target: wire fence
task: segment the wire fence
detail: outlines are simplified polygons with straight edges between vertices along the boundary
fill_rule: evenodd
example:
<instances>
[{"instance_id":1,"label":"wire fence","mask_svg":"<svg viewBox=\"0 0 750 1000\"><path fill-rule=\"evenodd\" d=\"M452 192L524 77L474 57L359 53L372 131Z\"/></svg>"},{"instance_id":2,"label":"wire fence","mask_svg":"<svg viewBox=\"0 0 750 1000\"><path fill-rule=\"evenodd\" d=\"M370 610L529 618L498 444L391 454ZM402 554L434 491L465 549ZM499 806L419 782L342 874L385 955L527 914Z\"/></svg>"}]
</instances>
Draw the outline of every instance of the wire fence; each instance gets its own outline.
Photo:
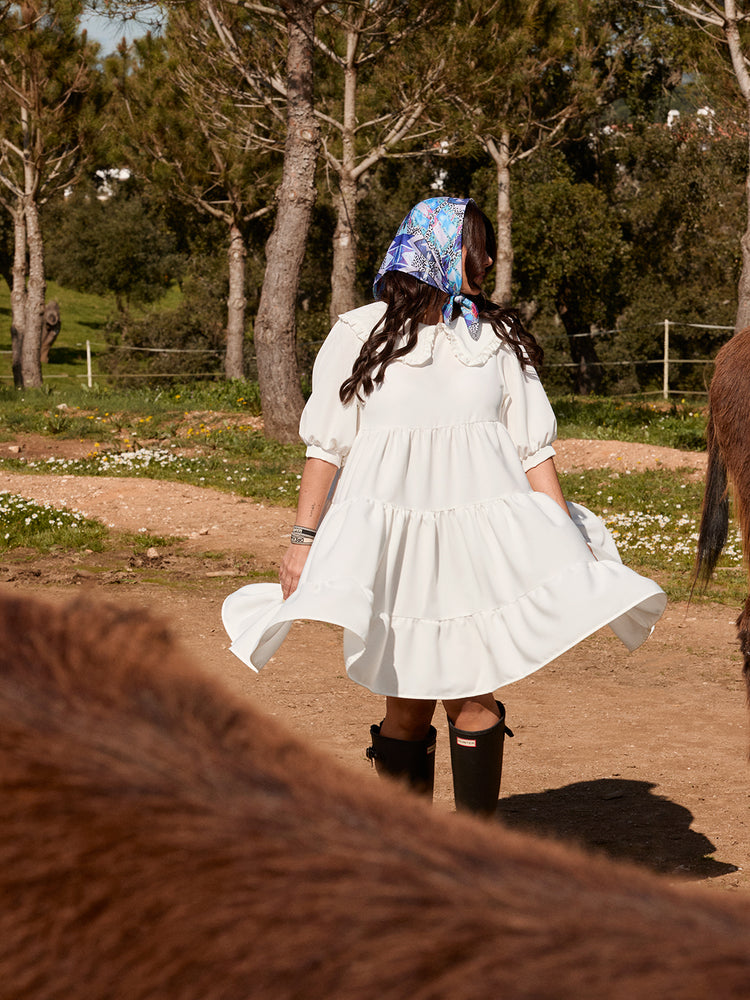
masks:
<instances>
[{"instance_id":1,"label":"wire fence","mask_svg":"<svg viewBox=\"0 0 750 1000\"><path fill-rule=\"evenodd\" d=\"M596 361L599 368L633 368L637 366L662 366L662 390L618 394L625 396L661 396L666 400L672 395L684 395L685 389L670 389L670 373L673 366L690 365L706 366L714 364L715 358L687 359L672 357L670 353L670 331L677 327L717 331L734 331L734 326L677 322L666 319L658 326L663 328L663 353L661 358L608 361ZM206 349L137 347L128 345L111 345L101 342L87 340L84 344L75 345L86 349L86 370L79 373L57 373L45 372L44 379L61 379L70 378L85 379L89 387L93 386L94 376L91 347L103 347L110 351L139 352L168 355L212 355L222 360L222 351ZM224 375L220 363L215 371L197 372L180 372L104 373L105 379L175 379L220 378ZM614 329L569 335L568 339L617 335L621 331ZM546 368L569 369L579 369L579 363L570 361L544 364ZM301 346L308 357L318 352L314 349L322 345L321 341L305 341ZM707 395L706 391L690 389L689 395ZM248 359L249 367L257 372L254 356ZM2 374L0 380L13 380L13 375ZM12 351L0 351L0 354L11 355Z\"/></svg>"},{"instance_id":2,"label":"wire fence","mask_svg":"<svg viewBox=\"0 0 750 1000\"><path fill-rule=\"evenodd\" d=\"M109 345L105 343L87 340L84 345L79 343L73 346L80 347L85 346L86 356L86 371L79 373L44 373L44 380L73 378L86 380L88 387L93 387L94 374L91 347L105 347L109 351L139 352L181 355L212 355L222 359L222 351L210 349L155 348L124 345ZM185 372L165 373L161 372L127 373L105 373L106 379L149 379L168 378L172 379L191 378L218 378L222 373L220 365L215 372L191 372L188 376ZM14 375L0 375L0 379L13 381ZM0 351L0 354L11 355L13 351Z\"/></svg>"},{"instance_id":3,"label":"wire fence","mask_svg":"<svg viewBox=\"0 0 750 1000\"><path fill-rule=\"evenodd\" d=\"M670 371L673 366L686 365L713 365L716 358L688 359L675 358L670 355L670 331L677 327L718 331L734 331L734 326L677 322L666 319L658 326L663 328L663 354L661 358L653 359L606 361L596 361L597 365L602 368L617 367L662 366L662 386L661 390L624 394L642 396L659 395L666 400L672 395L684 395L685 389L670 389ZM573 334L568 339L618 334L618 329L603 331L594 331L590 333ZM545 367L575 369L580 365L575 362L560 362L545 365ZM689 395L708 395L707 391L689 389Z\"/></svg>"}]
</instances>

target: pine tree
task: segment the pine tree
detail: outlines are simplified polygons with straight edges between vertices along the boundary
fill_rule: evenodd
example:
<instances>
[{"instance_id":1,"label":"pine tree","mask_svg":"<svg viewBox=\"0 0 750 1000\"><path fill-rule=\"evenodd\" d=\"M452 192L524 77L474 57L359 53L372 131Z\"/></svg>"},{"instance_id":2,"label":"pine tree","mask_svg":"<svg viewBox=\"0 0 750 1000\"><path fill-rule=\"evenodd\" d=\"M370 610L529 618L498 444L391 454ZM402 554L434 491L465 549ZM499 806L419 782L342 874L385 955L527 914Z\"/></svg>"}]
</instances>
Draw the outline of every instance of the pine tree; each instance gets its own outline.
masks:
<instances>
[{"instance_id":1,"label":"pine tree","mask_svg":"<svg viewBox=\"0 0 750 1000\"><path fill-rule=\"evenodd\" d=\"M27 0L21 4L5 3L0 9L0 191L0 203L12 216L15 238L11 301L12 314L13 373L16 386L40 387L42 380L40 356L44 321L46 283L40 207L52 193L72 183L84 160L83 138L86 122L83 112L86 97L94 82L93 63L96 50L77 29L82 6L78 0Z\"/></svg>"},{"instance_id":2,"label":"pine tree","mask_svg":"<svg viewBox=\"0 0 750 1000\"><path fill-rule=\"evenodd\" d=\"M245 266L249 223L271 211L270 198L274 162L259 158L255 138L259 130L258 120L248 113L246 96L239 84L237 74L215 34L210 19L200 15L199 5L173 9L162 37L145 36L134 44L135 66L124 69L118 94L124 158L134 171L202 215L219 220L225 228L229 284L226 306L226 345L223 368L227 379L244 378L245 300Z\"/></svg>"},{"instance_id":3,"label":"pine tree","mask_svg":"<svg viewBox=\"0 0 750 1000\"><path fill-rule=\"evenodd\" d=\"M750 70L747 63L750 58L750 4L741 0L696 0L681 2L677 0L666 0L666 4L660 4L666 14L688 19L714 40L731 66L736 86L735 101L747 135L748 148L745 215L746 227L741 240L742 266L738 284L738 300L734 331L738 332L750 326Z\"/></svg>"}]
</instances>

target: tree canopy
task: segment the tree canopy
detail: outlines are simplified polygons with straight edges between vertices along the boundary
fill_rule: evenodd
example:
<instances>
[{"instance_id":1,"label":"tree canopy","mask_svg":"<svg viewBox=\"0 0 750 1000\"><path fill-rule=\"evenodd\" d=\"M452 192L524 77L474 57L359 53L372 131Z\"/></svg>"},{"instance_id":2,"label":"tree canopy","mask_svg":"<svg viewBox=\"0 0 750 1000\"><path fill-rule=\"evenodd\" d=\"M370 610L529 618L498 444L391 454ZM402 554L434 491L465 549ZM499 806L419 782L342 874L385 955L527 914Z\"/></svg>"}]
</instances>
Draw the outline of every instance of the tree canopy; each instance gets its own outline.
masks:
<instances>
[{"instance_id":1,"label":"tree canopy","mask_svg":"<svg viewBox=\"0 0 750 1000\"><path fill-rule=\"evenodd\" d=\"M254 351L269 434L294 439L310 361L333 316L370 297L372 278L396 226L413 202L435 193L471 196L497 223L499 251L493 296L517 304L557 369L547 376L561 389L638 391L652 388L656 371L645 364L659 353L659 325L666 317L683 324L672 343L685 359L714 351L717 337L686 324L750 323L746 182L750 131L750 77L745 81L749 12L739 0L621 3L610 0L453 0L448 4L384 0L330 4L322 0L199 0L194 3L112 0L107 9L128 17L157 15L152 32L102 59L80 29L81 2L38 0L24 4L0 3L0 136L1 272L13 287L13 329L31 331L22 382L40 378L37 333L47 268L65 285L108 291L125 303L153 299L167 282L184 280L196 296L210 273L212 310L221 307L224 377L241 377ZM127 166L133 177L105 201L98 198L91 178ZM159 327L159 342L190 326L185 316ZM145 336L126 322L123 335Z\"/></svg>"}]
</instances>

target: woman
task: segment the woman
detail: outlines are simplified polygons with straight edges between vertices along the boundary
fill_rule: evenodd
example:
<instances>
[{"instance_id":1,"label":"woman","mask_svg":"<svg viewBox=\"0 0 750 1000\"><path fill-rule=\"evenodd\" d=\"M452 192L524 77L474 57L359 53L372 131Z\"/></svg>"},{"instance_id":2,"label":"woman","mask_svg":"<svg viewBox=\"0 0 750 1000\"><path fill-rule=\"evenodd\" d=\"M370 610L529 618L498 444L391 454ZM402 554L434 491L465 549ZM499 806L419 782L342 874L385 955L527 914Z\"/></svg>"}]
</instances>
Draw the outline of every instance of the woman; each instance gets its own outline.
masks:
<instances>
[{"instance_id":1,"label":"woman","mask_svg":"<svg viewBox=\"0 0 750 1000\"><path fill-rule=\"evenodd\" d=\"M300 432L308 447L295 525L280 571L281 591L274 585L248 586L227 598L223 614L234 652L249 665L259 669L277 649L295 618L310 618L342 625L348 676L386 698L385 718L371 729L372 745L367 752L381 773L405 777L414 788L432 794L436 732L431 722L438 698L448 715L456 806L481 813L494 812L499 791L505 712L492 693L499 687L526 676L608 622L631 650L646 639L667 602L660 587L623 566L605 526L586 509L565 503L554 466L555 419L535 370L543 354L514 313L484 299L480 286L496 252L491 224L470 199L434 198L417 204L400 227L373 284L376 302L341 316L320 351L313 370L313 391L302 417ZM331 507L322 516L336 475Z\"/></svg>"}]
</instances>

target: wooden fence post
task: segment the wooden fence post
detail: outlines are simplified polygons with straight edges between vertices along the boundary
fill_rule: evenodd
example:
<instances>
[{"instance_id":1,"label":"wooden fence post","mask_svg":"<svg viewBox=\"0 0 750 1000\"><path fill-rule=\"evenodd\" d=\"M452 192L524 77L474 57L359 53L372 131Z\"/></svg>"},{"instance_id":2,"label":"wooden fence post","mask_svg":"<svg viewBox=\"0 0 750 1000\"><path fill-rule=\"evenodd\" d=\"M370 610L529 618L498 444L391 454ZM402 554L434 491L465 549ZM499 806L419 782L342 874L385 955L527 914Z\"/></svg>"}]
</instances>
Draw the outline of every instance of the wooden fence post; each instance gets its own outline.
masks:
<instances>
[{"instance_id":1,"label":"wooden fence post","mask_svg":"<svg viewBox=\"0 0 750 1000\"><path fill-rule=\"evenodd\" d=\"M664 319L664 348L663 371L663 398L668 401L669 395L669 319Z\"/></svg>"}]
</instances>

